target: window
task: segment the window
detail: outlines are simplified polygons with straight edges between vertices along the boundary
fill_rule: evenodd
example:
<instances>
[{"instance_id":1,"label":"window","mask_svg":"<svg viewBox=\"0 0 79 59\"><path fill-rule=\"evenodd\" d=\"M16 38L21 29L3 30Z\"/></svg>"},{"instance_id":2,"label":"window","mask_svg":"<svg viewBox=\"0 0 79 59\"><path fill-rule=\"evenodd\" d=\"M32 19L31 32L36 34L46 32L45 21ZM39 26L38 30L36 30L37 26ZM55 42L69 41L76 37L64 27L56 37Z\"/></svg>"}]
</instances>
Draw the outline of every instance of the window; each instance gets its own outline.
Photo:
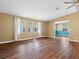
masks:
<instances>
[{"instance_id":1,"label":"window","mask_svg":"<svg viewBox=\"0 0 79 59\"><path fill-rule=\"evenodd\" d=\"M34 32L38 32L38 28L36 26L34 29Z\"/></svg>"},{"instance_id":2,"label":"window","mask_svg":"<svg viewBox=\"0 0 79 59\"><path fill-rule=\"evenodd\" d=\"M28 21L23 19L21 20L20 21L20 33L25 32L39 32L40 27L39 26L39 22L35 21L29 21L31 20Z\"/></svg>"},{"instance_id":3,"label":"window","mask_svg":"<svg viewBox=\"0 0 79 59\"><path fill-rule=\"evenodd\" d=\"M30 20L28 23L28 32L33 32L33 28L32 23Z\"/></svg>"},{"instance_id":4,"label":"window","mask_svg":"<svg viewBox=\"0 0 79 59\"><path fill-rule=\"evenodd\" d=\"M28 32L38 32L38 22L29 21L28 24Z\"/></svg>"},{"instance_id":5,"label":"window","mask_svg":"<svg viewBox=\"0 0 79 59\"><path fill-rule=\"evenodd\" d=\"M26 29L26 20L20 20L20 32L27 32L25 31Z\"/></svg>"},{"instance_id":6,"label":"window","mask_svg":"<svg viewBox=\"0 0 79 59\"><path fill-rule=\"evenodd\" d=\"M34 32L38 32L38 22L34 22L33 24L33 28Z\"/></svg>"}]
</instances>

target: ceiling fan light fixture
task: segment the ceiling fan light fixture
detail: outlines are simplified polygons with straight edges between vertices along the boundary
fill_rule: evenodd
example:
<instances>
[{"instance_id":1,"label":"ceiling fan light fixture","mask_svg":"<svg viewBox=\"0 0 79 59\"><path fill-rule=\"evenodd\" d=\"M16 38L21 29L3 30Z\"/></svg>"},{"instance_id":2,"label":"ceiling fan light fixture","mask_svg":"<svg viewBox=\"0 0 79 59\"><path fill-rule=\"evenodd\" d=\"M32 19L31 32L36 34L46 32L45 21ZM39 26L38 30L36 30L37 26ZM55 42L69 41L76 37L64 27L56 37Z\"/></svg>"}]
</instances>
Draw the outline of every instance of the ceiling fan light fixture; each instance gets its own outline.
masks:
<instances>
[{"instance_id":1,"label":"ceiling fan light fixture","mask_svg":"<svg viewBox=\"0 0 79 59\"><path fill-rule=\"evenodd\" d=\"M64 4L72 4L72 5L65 9L68 9L74 6L78 8L79 8L79 0L73 0L75 1L71 1L67 2L69 1L64 2Z\"/></svg>"}]
</instances>

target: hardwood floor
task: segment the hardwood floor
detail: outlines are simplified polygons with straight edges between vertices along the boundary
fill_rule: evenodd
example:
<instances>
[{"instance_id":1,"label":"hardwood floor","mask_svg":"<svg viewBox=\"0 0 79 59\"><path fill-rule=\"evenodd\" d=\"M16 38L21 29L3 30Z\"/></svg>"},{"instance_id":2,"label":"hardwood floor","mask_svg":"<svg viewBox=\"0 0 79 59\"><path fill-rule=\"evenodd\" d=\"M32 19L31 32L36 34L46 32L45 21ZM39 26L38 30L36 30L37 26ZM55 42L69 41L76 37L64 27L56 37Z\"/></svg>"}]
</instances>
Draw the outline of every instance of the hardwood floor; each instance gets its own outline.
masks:
<instances>
[{"instance_id":1,"label":"hardwood floor","mask_svg":"<svg viewBox=\"0 0 79 59\"><path fill-rule=\"evenodd\" d=\"M0 47L0 59L79 59L79 43L77 43L69 42L68 39L60 38L62 39L57 38L59 39L44 38L40 38L42 39L35 39L26 41L11 43L5 44L1 44Z\"/></svg>"}]
</instances>

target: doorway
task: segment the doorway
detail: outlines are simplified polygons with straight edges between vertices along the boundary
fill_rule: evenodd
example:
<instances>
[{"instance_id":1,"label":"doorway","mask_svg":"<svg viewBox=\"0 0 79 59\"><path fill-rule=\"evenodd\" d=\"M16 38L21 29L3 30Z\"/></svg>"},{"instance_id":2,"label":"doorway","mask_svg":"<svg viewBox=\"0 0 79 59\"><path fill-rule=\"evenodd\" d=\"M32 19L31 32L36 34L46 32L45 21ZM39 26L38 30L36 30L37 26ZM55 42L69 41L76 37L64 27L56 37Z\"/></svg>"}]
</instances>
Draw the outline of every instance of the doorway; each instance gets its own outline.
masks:
<instances>
[{"instance_id":1,"label":"doorway","mask_svg":"<svg viewBox=\"0 0 79 59\"><path fill-rule=\"evenodd\" d=\"M57 37L68 37L69 35L69 21L58 21L60 22L55 22L54 24L54 28L55 32L54 30L54 35L55 39Z\"/></svg>"}]
</instances>

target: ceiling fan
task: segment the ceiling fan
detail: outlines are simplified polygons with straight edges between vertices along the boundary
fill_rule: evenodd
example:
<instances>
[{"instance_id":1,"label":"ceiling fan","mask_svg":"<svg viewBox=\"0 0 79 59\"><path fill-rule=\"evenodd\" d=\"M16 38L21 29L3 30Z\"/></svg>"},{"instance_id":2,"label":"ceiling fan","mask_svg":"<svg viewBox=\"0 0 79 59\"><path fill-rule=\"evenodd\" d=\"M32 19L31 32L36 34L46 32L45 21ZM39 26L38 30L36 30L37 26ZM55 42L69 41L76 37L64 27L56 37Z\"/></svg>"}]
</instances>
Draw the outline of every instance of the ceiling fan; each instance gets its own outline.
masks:
<instances>
[{"instance_id":1,"label":"ceiling fan","mask_svg":"<svg viewBox=\"0 0 79 59\"><path fill-rule=\"evenodd\" d=\"M65 9L68 9L74 6L77 7L78 10L79 4L79 0L72 0L74 1L64 2L64 4L73 4Z\"/></svg>"}]
</instances>

